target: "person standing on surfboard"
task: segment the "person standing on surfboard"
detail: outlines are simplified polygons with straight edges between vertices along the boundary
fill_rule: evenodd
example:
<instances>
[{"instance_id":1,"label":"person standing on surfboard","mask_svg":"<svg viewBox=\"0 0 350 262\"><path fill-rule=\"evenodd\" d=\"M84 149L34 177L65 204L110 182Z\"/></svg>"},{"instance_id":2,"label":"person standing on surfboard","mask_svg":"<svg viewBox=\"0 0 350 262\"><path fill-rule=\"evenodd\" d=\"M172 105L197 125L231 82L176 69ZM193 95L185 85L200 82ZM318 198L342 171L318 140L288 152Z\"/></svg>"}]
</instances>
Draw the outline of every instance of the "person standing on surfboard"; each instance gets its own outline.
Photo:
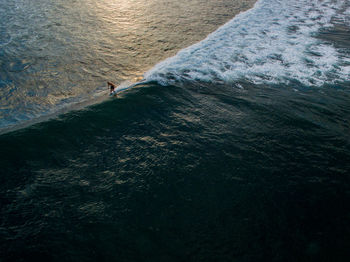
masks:
<instances>
[{"instance_id":1,"label":"person standing on surfboard","mask_svg":"<svg viewBox=\"0 0 350 262\"><path fill-rule=\"evenodd\" d=\"M110 86L110 95L112 95L117 96L117 92L115 92L116 85L113 83L108 81L107 83L109 88Z\"/></svg>"}]
</instances>

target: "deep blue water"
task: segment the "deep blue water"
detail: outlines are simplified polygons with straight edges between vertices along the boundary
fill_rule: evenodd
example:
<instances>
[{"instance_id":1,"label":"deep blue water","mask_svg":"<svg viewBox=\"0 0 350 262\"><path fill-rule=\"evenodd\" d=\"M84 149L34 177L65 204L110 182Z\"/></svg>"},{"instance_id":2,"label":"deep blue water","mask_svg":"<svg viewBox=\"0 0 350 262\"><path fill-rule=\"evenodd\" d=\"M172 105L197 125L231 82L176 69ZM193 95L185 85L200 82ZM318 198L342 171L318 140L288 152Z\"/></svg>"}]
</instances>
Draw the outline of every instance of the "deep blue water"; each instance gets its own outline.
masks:
<instances>
[{"instance_id":1,"label":"deep blue water","mask_svg":"<svg viewBox=\"0 0 350 262\"><path fill-rule=\"evenodd\" d=\"M144 83L121 93L118 98L108 98L99 103L66 113L28 127L0 135L0 261L348 261L350 257L350 71L350 7L347 1L262 0L254 8L237 16L202 41L157 64L152 58L154 67L138 67L137 72L144 70ZM115 65L114 70L125 70L133 77L139 76ZM20 112L24 108L11 100L11 107L17 105ZM53 103L49 110L58 110ZM72 94L73 101L81 101Z\"/></svg>"}]
</instances>

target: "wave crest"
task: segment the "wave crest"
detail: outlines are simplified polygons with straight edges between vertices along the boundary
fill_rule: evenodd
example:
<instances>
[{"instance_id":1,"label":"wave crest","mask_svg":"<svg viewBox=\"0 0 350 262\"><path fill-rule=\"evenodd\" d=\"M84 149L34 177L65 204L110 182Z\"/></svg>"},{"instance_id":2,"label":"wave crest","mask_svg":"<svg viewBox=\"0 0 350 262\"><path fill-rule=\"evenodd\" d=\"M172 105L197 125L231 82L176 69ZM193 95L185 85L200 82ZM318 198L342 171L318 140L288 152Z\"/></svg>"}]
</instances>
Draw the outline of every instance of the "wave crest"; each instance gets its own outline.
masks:
<instances>
[{"instance_id":1,"label":"wave crest","mask_svg":"<svg viewBox=\"0 0 350 262\"><path fill-rule=\"evenodd\" d=\"M147 81L156 81L163 85L172 85L187 81L230 83L243 80L258 84L273 83L288 83L297 81L304 85L313 86L335 83L339 81L347 81L350 70L350 53L340 55L339 51L330 43L324 41L317 37L320 30L331 27L335 16L346 21L350 8L342 1L294 0L262 0L257 2L253 9L240 14L202 41L182 50L175 56L162 61L144 75Z\"/></svg>"}]
</instances>

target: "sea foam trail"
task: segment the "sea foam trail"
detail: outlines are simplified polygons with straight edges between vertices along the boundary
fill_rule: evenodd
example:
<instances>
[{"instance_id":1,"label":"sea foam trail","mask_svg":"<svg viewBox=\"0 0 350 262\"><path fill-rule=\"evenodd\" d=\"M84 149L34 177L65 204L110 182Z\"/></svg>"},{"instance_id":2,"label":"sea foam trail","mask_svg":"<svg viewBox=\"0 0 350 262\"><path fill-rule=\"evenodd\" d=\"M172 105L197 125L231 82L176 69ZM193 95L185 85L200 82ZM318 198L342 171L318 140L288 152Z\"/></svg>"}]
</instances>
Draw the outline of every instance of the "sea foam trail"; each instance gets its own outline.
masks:
<instances>
[{"instance_id":1,"label":"sea foam trail","mask_svg":"<svg viewBox=\"0 0 350 262\"><path fill-rule=\"evenodd\" d=\"M317 38L317 34L322 30L333 27L333 19L342 20L345 25L349 23L350 6L344 1L292 0L259 0L252 9L240 14L211 34L204 40L180 51L177 55L161 62L145 74L145 80L150 81L156 81L163 85L179 84L185 81L232 83L243 80L259 84L267 83L272 84L283 83L288 84L295 81L308 86L321 86L325 84L332 84L349 80L350 68L350 57L349 52L341 53L330 43Z\"/></svg>"}]
</instances>

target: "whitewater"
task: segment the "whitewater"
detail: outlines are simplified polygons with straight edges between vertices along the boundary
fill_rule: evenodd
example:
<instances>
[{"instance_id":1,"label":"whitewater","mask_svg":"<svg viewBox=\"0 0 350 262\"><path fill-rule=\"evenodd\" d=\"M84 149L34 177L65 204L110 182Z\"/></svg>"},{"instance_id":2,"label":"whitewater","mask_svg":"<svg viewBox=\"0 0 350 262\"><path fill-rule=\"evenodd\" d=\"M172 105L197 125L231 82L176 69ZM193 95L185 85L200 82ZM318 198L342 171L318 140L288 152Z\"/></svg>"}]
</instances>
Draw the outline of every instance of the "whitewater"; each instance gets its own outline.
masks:
<instances>
[{"instance_id":1,"label":"whitewater","mask_svg":"<svg viewBox=\"0 0 350 262\"><path fill-rule=\"evenodd\" d=\"M350 65L350 54L349 49L337 49L332 42L322 40L317 36L322 30L326 31L339 24L349 27L350 21L350 7L348 1L290 0L259 0L251 10L240 14L210 35L204 40L179 52L176 56L170 58L160 63L144 75L148 81L156 81L163 85L173 85L190 81L215 83L234 84L240 81L246 81L256 84L300 84L306 86L320 86L332 84L337 84L349 81Z\"/></svg>"}]
</instances>

